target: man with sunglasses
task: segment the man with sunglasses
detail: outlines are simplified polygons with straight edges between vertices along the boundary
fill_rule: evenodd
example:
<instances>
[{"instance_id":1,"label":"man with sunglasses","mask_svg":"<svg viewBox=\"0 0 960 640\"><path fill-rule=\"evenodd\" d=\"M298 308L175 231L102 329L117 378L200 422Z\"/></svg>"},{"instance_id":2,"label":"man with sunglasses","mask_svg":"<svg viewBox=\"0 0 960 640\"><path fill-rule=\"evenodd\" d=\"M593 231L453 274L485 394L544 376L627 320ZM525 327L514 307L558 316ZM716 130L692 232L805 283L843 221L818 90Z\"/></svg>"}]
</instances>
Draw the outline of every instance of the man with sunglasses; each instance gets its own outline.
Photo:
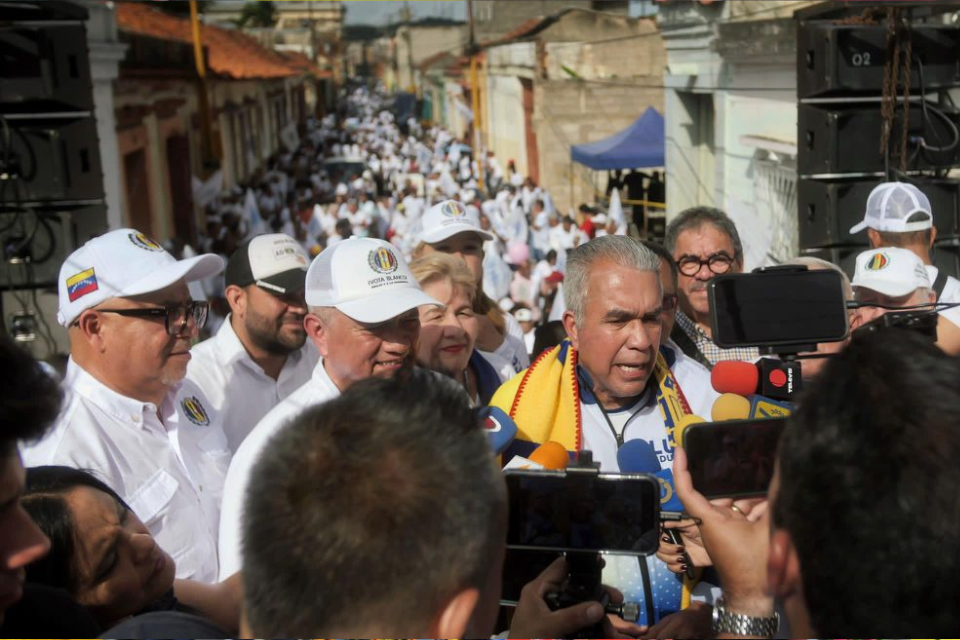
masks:
<instances>
[{"instance_id":1,"label":"man with sunglasses","mask_svg":"<svg viewBox=\"0 0 960 640\"><path fill-rule=\"evenodd\" d=\"M711 335L710 310L707 287L715 275L743 272L743 248L734 222L723 211L708 207L693 207L682 212L666 227L665 244L677 265L679 272L679 309L671 337L681 348L685 354L711 369L716 362L728 360L752 361L760 358L757 348L721 348L714 343Z\"/></svg>"},{"instance_id":2,"label":"man with sunglasses","mask_svg":"<svg viewBox=\"0 0 960 640\"><path fill-rule=\"evenodd\" d=\"M212 583L218 574L217 537L224 480L231 456L218 414L199 387L184 381L192 343L207 318L207 303L192 301L186 283L217 274L224 268L222 258L209 254L178 261L153 240L133 229L118 229L93 239L72 253L60 268L58 321L69 331L71 353L64 382L69 400L50 435L23 453L26 466L59 464L91 470L114 489L148 527L160 546L176 560L176 576Z\"/></svg>"}]
</instances>

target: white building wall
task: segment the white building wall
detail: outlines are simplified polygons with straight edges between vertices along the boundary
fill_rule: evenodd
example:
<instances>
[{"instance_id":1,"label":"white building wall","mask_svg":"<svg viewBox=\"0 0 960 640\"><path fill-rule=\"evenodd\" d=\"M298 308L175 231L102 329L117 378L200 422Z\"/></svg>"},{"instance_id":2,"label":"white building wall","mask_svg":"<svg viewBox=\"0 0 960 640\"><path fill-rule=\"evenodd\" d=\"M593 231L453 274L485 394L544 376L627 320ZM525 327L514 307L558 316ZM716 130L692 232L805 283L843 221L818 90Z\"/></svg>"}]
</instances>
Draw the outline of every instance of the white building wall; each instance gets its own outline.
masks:
<instances>
[{"instance_id":1,"label":"white building wall","mask_svg":"<svg viewBox=\"0 0 960 640\"><path fill-rule=\"evenodd\" d=\"M84 6L90 13L86 24L90 61L94 106L107 210L107 222L110 229L120 228L125 225L124 198L121 188L121 170L115 119L114 96L114 82L117 78L119 64L126 54L127 45L119 43L114 11L108 4L91 3Z\"/></svg>"},{"instance_id":2,"label":"white building wall","mask_svg":"<svg viewBox=\"0 0 960 640\"><path fill-rule=\"evenodd\" d=\"M505 171L508 160L513 159L519 172L524 175L528 174L526 143L526 133L524 124L523 91L520 79L515 76L488 75L487 112L489 116L487 123L488 144Z\"/></svg>"},{"instance_id":3,"label":"white building wall","mask_svg":"<svg viewBox=\"0 0 960 640\"><path fill-rule=\"evenodd\" d=\"M795 200L790 200L789 185L779 181L780 195L770 193L770 171L782 176L795 169L796 122L797 118L795 60L790 50L794 45L793 21L786 17L777 28L768 29L750 43L751 47L768 53L755 56L756 50L737 55L737 41L725 41L706 24L667 38L668 64L666 107L667 220L689 207L699 205L714 206L723 210L735 221L744 244L746 269L772 264L794 257L798 250ZM712 123L700 119L709 110L697 108L698 97L712 104ZM793 153L770 153L767 148L788 149L793 146ZM705 132L713 142L699 139Z\"/></svg>"}]
</instances>

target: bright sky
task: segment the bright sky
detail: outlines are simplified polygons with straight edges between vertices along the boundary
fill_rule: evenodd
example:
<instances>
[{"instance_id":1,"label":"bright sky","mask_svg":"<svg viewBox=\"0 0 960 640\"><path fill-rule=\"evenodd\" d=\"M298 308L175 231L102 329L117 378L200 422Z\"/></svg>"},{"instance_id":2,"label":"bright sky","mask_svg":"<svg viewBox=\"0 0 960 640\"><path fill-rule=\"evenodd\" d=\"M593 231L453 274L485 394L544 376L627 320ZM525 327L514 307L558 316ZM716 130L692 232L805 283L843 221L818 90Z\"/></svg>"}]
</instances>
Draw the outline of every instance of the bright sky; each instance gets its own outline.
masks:
<instances>
[{"instance_id":1,"label":"bright sky","mask_svg":"<svg viewBox=\"0 0 960 640\"><path fill-rule=\"evenodd\" d=\"M405 3L401 0L344 0L343 5L347 8L346 24L361 24L384 25L393 21L399 21L399 14ZM408 3L414 19L429 16L435 16L455 19L466 20L466 0L412 0ZM635 16L644 15L656 10L654 3L649 0L644 1L634 0L630 2L630 15ZM558 0L558 5L563 6L562 2Z\"/></svg>"}]
</instances>

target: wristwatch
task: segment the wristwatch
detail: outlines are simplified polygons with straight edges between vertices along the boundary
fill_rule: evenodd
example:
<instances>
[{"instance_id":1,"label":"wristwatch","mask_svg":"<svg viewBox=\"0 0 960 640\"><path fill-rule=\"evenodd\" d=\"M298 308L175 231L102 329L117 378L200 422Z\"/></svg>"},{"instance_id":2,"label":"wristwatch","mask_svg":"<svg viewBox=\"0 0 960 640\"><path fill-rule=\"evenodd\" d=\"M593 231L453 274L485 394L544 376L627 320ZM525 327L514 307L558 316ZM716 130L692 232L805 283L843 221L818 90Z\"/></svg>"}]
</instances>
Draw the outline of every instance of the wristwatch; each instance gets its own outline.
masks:
<instances>
[{"instance_id":1,"label":"wristwatch","mask_svg":"<svg viewBox=\"0 0 960 640\"><path fill-rule=\"evenodd\" d=\"M746 636L774 637L779 629L780 616L777 612L771 617L754 617L731 612L725 606L724 600L721 596L716 602L712 614L712 630L715 636L722 633Z\"/></svg>"}]
</instances>

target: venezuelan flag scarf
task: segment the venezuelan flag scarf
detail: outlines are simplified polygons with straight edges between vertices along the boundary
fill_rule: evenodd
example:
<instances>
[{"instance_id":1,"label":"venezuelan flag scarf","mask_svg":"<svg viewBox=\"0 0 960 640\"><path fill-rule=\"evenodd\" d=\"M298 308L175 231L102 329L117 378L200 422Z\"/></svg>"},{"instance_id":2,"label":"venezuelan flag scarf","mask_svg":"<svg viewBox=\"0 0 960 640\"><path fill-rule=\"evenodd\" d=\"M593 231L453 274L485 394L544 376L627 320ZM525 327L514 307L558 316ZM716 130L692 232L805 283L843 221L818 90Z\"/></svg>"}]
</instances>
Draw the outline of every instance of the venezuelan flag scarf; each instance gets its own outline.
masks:
<instances>
[{"instance_id":1,"label":"venezuelan flag scarf","mask_svg":"<svg viewBox=\"0 0 960 640\"><path fill-rule=\"evenodd\" d=\"M580 451L583 442L579 383L577 373L578 353L566 340L555 348L545 352L526 370L501 386L491 401L491 405L499 407L513 418L518 428L517 439L540 444L549 441L557 442L572 452ZM674 430L680 419L691 412L686 400L663 356L658 353L654 373L657 386L657 399L671 446L676 447Z\"/></svg>"}]
</instances>

